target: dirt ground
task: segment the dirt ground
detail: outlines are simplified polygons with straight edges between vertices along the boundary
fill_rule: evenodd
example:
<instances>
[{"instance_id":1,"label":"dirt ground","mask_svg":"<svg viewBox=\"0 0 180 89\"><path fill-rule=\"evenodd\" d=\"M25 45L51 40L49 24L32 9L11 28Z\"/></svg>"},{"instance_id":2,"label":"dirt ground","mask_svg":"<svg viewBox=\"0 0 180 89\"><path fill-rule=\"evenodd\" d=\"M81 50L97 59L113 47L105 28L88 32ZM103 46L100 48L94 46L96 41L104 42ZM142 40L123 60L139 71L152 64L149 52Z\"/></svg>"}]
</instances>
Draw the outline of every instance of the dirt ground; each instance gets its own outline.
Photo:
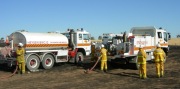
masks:
<instances>
[{"instance_id":1,"label":"dirt ground","mask_svg":"<svg viewBox=\"0 0 180 89\"><path fill-rule=\"evenodd\" d=\"M18 74L6 79L0 79L0 89L139 89L137 88L144 89L144 88L151 89L180 89L180 47L171 47L170 50L169 55L165 64L165 76L161 78L156 78L155 69L155 64L150 62L147 63L147 73L148 79L139 79L138 72L138 70L131 69L124 65L119 65L119 67L114 68L109 65L109 69L108 73L103 73L99 72L99 67L96 67L95 71L88 73L90 74L85 74L84 71L91 66L88 62L84 63L83 66L78 66L78 67L73 64L64 63L56 64L52 69L48 70L41 70L37 72L33 72L22 75ZM10 69L5 69L1 64L0 69L0 77L6 76L12 74Z\"/></svg>"}]
</instances>

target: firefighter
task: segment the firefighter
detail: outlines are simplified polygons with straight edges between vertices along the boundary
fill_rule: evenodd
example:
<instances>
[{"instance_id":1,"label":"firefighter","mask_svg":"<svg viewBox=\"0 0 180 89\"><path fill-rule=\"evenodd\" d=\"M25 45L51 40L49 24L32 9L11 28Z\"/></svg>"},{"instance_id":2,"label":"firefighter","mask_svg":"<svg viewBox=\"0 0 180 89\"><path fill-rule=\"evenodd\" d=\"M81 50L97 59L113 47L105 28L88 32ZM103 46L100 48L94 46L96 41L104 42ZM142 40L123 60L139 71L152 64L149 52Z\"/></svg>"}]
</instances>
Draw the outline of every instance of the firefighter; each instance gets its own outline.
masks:
<instances>
[{"instance_id":1,"label":"firefighter","mask_svg":"<svg viewBox=\"0 0 180 89\"><path fill-rule=\"evenodd\" d=\"M165 76L164 75L164 60L166 56L164 52L161 48L161 45L159 44L157 44L157 49L153 52L154 58L155 56L154 62L155 60L156 69L156 73L158 78Z\"/></svg>"},{"instance_id":2,"label":"firefighter","mask_svg":"<svg viewBox=\"0 0 180 89\"><path fill-rule=\"evenodd\" d=\"M102 71L105 72L103 71L107 72L107 50L105 49L103 44L102 43L100 53L100 57L98 58L101 58L101 71Z\"/></svg>"},{"instance_id":3,"label":"firefighter","mask_svg":"<svg viewBox=\"0 0 180 89\"><path fill-rule=\"evenodd\" d=\"M91 48L91 62L94 62L95 60L95 43L92 43Z\"/></svg>"},{"instance_id":4,"label":"firefighter","mask_svg":"<svg viewBox=\"0 0 180 89\"><path fill-rule=\"evenodd\" d=\"M22 42L21 44L20 42L18 45L17 51L16 49L17 59L19 70L18 74L19 73L24 74L25 72L25 61L24 57L25 53L23 46Z\"/></svg>"},{"instance_id":5,"label":"firefighter","mask_svg":"<svg viewBox=\"0 0 180 89\"><path fill-rule=\"evenodd\" d=\"M140 78L145 79L147 78L146 71L147 73L146 68L146 54L144 50L143 51L143 46L140 45L138 53L138 58L139 70L139 74Z\"/></svg>"}]
</instances>

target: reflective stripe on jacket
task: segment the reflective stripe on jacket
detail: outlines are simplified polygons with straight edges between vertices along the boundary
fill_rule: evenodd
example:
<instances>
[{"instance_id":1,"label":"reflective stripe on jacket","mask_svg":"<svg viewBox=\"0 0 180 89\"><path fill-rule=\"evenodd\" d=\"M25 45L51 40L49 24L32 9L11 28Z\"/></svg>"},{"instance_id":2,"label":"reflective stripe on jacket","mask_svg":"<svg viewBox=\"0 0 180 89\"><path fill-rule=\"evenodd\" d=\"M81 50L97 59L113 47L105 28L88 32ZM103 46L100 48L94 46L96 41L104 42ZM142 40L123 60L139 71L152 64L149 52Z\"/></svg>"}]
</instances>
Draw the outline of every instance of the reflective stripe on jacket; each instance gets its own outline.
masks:
<instances>
[{"instance_id":1,"label":"reflective stripe on jacket","mask_svg":"<svg viewBox=\"0 0 180 89\"><path fill-rule=\"evenodd\" d=\"M144 50L140 49L138 53L138 63L141 64L145 64L146 62L146 54Z\"/></svg>"},{"instance_id":2,"label":"reflective stripe on jacket","mask_svg":"<svg viewBox=\"0 0 180 89\"><path fill-rule=\"evenodd\" d=\"M154 58L155 62L160 62L164 61L165 57L166 56L164 52L161 48L157 48L153 53L153 54L155 58L155 60Z\"/></svg>"}]
</instances>

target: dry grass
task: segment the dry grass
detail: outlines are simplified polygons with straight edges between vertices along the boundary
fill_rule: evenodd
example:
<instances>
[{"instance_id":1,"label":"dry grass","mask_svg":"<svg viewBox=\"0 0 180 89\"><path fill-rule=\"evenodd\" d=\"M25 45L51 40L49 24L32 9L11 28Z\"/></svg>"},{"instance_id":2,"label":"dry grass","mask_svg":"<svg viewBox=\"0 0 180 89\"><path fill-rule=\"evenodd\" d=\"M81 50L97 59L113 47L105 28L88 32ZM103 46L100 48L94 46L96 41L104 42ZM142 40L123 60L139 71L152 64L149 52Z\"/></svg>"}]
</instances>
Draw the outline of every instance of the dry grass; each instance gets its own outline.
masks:
<instances>
[{"instance_id":1,"label":"dry grass","mask_svg":"<svg viewBox=\"0 0 180 89\"><path fill-rule=\"evenodd\" d=\"M180 38L170 38L172 39L168 41L168 44L171 45L180 45Z\"/></svg>"}]
</instances>

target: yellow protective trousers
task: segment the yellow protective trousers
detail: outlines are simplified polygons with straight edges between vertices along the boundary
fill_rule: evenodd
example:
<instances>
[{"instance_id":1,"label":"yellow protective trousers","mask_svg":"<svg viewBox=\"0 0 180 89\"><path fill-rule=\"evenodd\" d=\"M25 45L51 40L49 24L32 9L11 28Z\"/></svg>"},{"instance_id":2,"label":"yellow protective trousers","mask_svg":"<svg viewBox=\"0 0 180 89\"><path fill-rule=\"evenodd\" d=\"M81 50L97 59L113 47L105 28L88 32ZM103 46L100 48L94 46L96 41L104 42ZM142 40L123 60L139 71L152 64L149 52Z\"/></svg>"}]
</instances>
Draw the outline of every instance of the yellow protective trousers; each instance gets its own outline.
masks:
<instances>
[{"instance_id":1,"label":"yellow protective trousers","mask_svg":"<svg viewBox=\"0 0 180 89\"><path fill-rule=\"evenodd\" d=\"M20 62L22 63L18 63L19 70L21 73L25 73L25 62Z\"/></svg>"},{"instance_id":2,"label":"yellow protective trousers","mask_svg":"<svg viewBox=\"0 0 180 89\"><path fill-rule=\"evenodd\" d=\"M101 68L102 72L104 69L107 70L107 61L101 61Z\"/></svg>"},{"instance_id":3,"label":"yellow protective trousers","mask_svg":"<svg viewBox=\"0 0 180 89\"><path fill-rule=\"evenodd\" d=\"M146 68L146 64L140 64L139 69L139 74L140 78L147 78L146 72L147 74Z\"/></svg>"},{"instance_id":4,"label":"yellow protective trousers","mask_svg":"<svg viewBox=\"0 0 180 89\"><path fill-rule=\"evenodd\" d=\"M157 77L161 77L164 76L164 62L157 62L155 63L156 65L156 71Z\"/></svg>"}]
</instances>

